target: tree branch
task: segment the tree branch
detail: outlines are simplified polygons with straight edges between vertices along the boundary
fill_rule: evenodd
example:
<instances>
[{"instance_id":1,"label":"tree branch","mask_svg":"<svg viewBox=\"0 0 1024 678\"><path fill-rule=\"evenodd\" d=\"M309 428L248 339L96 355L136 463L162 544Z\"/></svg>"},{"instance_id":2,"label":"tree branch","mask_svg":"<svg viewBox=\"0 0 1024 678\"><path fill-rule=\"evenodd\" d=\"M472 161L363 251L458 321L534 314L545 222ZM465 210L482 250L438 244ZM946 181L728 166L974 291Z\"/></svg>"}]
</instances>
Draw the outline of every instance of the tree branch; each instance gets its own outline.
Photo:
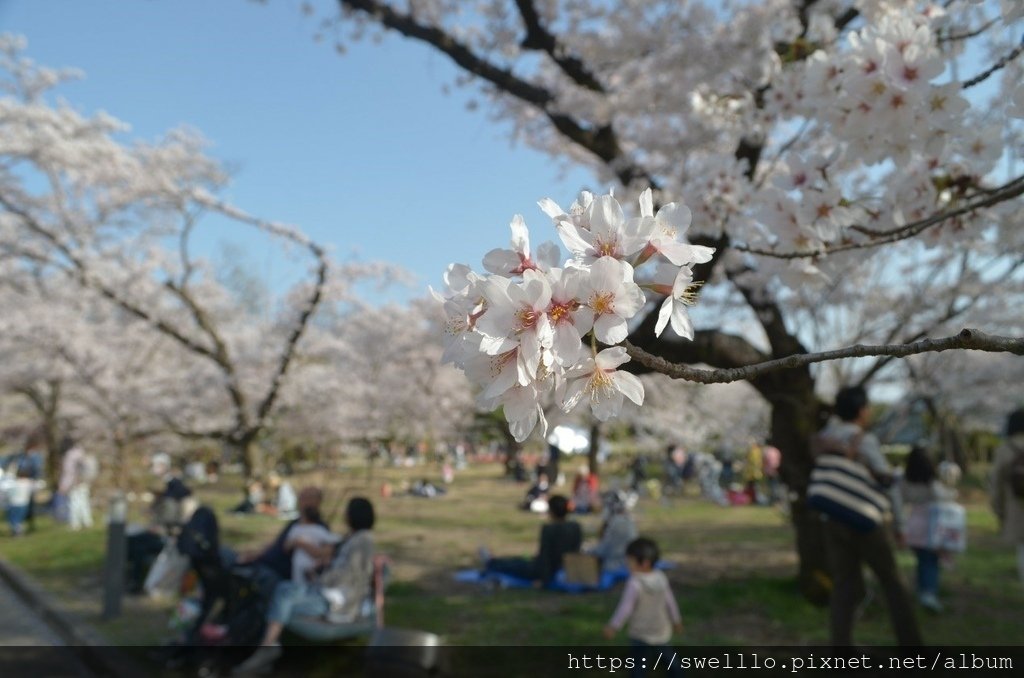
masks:
<instances>
[{"instance_id":1,"label":"tree branch","mask_svg":"<svg viewBox=\"0 0 1024 678\"><path fill-rule=\"evenodd\" d=\"M406 36L427 43L445 54L466 71L484 79L521 100L542 107L555 98L548 90L523 80L507 69L494 65L476 54L468 47L440 28L419 23L412 15L400 13L387 3L376 0L339 0L340 4L348 9L365 13L386 27Z\"/></svg>"},{"instance_id":2,"label":"tree branch","mask_svg":"<svg viewBox=\"0 0 1024 678\"><path fill-rule=\"evenodd\" d=\"M975 329L964 329L959 334L939 339L926 339L906 344L884 345L856 345L837 350L799 354L736 368L712 369L697 368L673 363L654 355L626 341L624 345L630 357L652 370L673 378L707 384L751 380L765 373L804 367L814 363L849 358L883 355L902 357L927 352L936 352L954 349L979 350L989 352L1007 352L1024 356L1024 337L1019 338L989 335Z\"/></svg>"},{"instance_id":3,"label":"tree branch","mask_svg":"<svg viewBox=\"0 0 1024 678\"><path fill-rule=\"evenodd\" d=\"M256 425L261 426L275 403L284 377L295 357L297 344L307 328L311 318L319 305L322 298L322 294L326 281L328 267L326 258L319 247L313 246L313 251L319 260L317 276L313 291L289 337L275 373L269 390L257 408Z\"/></svg>"},{"instance_id":4,"label":"tree branch","mask_svg":"<svg viewBox=\"0 0 1024 678\"><path fill-rule=\"evenodd\" d=\"M1014 59L1024 51L1024 36L1022 36L1022 40L1013 50L1003 57L987 70L968 80L962 84L962 89L968 89L982 82L998 71L1004 68Z\"/></svg>"},{"instance_id":5,"label":"tree branch","mask_svg":"<svg viewBox=\"0 0 1024 678\"><path fill-rule=\"evenodd\" d=\"M182 262L182 267L181 278L178 284L181 288L186 287L194 269L190 256L189 245L191 234L197 222L198 214L186 214L179 241L179 251Z\"/></svg>"},{"instance_id":6,"label":"tree branch","mask_svg":"<svg viewBox=\"0 0 1024 678\"><path fill-rule=\"evenodd\" d=\"M771 356L758 349L744 337L716 330L697 330L692 341L662 336L657 338L654 333L657 318L657 312L651 312L629 336L629 344L640 350L658 352L658 358L669 364L686 363L702 363L717 368L732 368L743 367L769 360ZM629 365L623 369L638 373L653 369L650 365L639 363L636 367Z\"/></svg>"},{"instance_id":7,"label":"tree branch","mask_svg":"<svg viewBox=\"0 0 1024 678\"><path fill-rule=\"evenodd\" d=\"M130 314L150 324L194 353L216 360L215 355L211 349L194 341L164 320L157 317L142 307L121 296L117 291L90 275L87 265L78 257L53 233L41 225L32 215L17 207L0 194L0 205L21 219L27 228L51 243L72 264L72 270L68 272L78 279L81 284L96 291L104 297L112 301Z\"/></svg>"},{"instance_id":8,"label":"tree branch","mask_svg":"<svg viewBox=\"0 0 1024 678\"><path fill-rule=\"evenodd\" d=\"M852 7L847 10L835 20L834 24L837 31L841 31L845 28L857 18L860 16L859 10L854 7Z\"/></svg>"},{"instance_id":9,"label":"tree branch","mask_svg":"<svg viewBox=\"0 0 1024 678\"><path fill-rule=\"evenodd\" d=\"M562 49L554 35L542 25L535 6L532 0L516 0L516 4L519 10L527 34L520 44L523 49L538 50L545 52L560 69L566 75L577 84L587 89L601 93L605 93L605 88L587 68L580 59L562 54Z\"/></svg>"},{"instance_id":10,"label":"tree branch","mask_svg":"<svg viewBox=\"0 0 1024 678\"><path fill-rule=\"evenodd\" d=\"M185 305L196 324L213 344L214 348L210 356L213 361L220 369L226 378L225 385L236 411L236 425L238 429L249 428L246 398L239 385L234 363L231 359L227 345L211 322L205 310L197 304L188 291L177 286L173 281L169 280L164 283L165 287Z\"/></svg>"},{"instance_id":11,"label":"tree branch","mask_svg":"<svg viewBox=\"0 0 1024 678\"><path fill-rule=\"evenodd\" d=\"M738 273L729 271L728 275L730 280L740 292L763 328L770 344L773 356L778 357L805 352L806 350L798 338L789 332L786 326L783 311L764 286L754 288L743 284Z\"/></svg>"},{"instance_id":12,"label":"tree branch","mask_svg":"<svg viewBox=\"0 0 1024 678\"><path fill-rule=\"evenodd\" d=\"M982 192L983 197L967 202L959 207L935 214L931 216L891 230L877 231L858 226L849 227L874 238L872 240L855 243L846 243L825 248L819 251L802 251L780 252L738 244L733 246L736 250L758 255L784 259L815 258L824 255L859 249L867 249L908 239L917 235L949 219L955 218L982 208L989 207L1012 199L1024 194L1024 176L1020 176L996 189Z\"/></svg>"},{"instance_id":13,"label":"tree branch","mask_svg":"<svg viewBox=\"0 0 1024 678\"><path fill-rule=\"evenodd\" d=\"M994 18L983 24L975 30L959 34L948 33L937 38L937 43L955 42L970 39L978 36L982 34L998 23L1000 19Z\"/></svg>"},{"instance_id":14,"label":"tree branch","mask_svg":"<svg viewBox=\"0 0 1024 678\"><path fill-rule=\"evenodd\" d=\"M981 287L964 302L957 304L960 295L953 293L944 312L940 317L934 320L928 328L920 330L904 340L905 343L921 340L942 325L955 319L974 307L976 303L1014 275L1024 264L1024 258L1018 258L1013 264L997 278ZM859 385L864 385L879 371L899 356L888 355L881 356L859 381ZM961 279L968 269L968 253L965 252L961 261ZM895 338L896 333L902 328L904 324L897 324L890 333L887 343L891 343Z\"/></svg>"},{"instance_id":15,"label":"tree branch","mask_svg":"<svg viewBox=\"0 0 1024 678\"><path fill-rule=\"evenodd\" d=\"M295 357L298 343L307 329L312 318L321 301L326 282L328 270L327 256L322 248L299 233L285 226L259 219L227 205L204 192L193 196L196 201L207 208L221 213L306 248L317 261L317 271L313 289L286 342L271 383L267 393L257 407L255 420L250 427L250 434L255 434L263 427L267 416L276 402L284 378Z\"/></svg>"},{"instance_id":16,"label":"tree branch","mask_svg":"<svg viewBox=\"0 0 1024 678\"><path fill-rule=\"evenodd\" d=\"M616 134L610 124L597 127L588 126L555 108L556 98L549 90L522 79L506 68L495 65L440 28L422 24L409 14L400 13L387 3L376 0L338 0L343 8L364 13L387 28L407 37L426 43L446 55L467 72L483 79L505 93L541 111L559 132L578 145L596 156L614 170L620 182L626 185L640 179L657 189L658 183L649 172L632 162L623 162L624 156Z\"/></svg>"},{"instance_id":17,"label":"tree branch","mask_svg":"<svg viewBox=\"0 0 1024 678\"><path fill-rule=\"evenodd\" d=\"M180 427L165 414L160 417L167 429L177 436L189 440L227 440L231 439L231 433L227 432L222 429L217 429L205 431L198 431L185 429Z\"/></svg>"}]
</instances>

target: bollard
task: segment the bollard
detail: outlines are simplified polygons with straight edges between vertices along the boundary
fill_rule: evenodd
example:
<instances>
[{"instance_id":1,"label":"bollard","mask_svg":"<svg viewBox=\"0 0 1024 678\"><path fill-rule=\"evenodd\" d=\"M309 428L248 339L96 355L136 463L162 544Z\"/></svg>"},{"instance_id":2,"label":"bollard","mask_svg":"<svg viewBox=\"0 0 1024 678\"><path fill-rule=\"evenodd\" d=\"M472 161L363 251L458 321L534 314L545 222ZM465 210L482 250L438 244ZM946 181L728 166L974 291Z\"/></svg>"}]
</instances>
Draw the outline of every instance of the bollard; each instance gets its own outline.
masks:
<instances>
[{"instance_id":1,"label":"bollard","mask_svg":"<svg viewBox=\"0 0 1024 678\"><path fill-rule=\"evenodd\" d=\"M108 523L106 560L103 575L103 588L104 592L102 618L104 621L120 615L124 585L126 553L126 523L127 503L123 494L117 493L111 499Z\"/></svg>"}]
</instances>

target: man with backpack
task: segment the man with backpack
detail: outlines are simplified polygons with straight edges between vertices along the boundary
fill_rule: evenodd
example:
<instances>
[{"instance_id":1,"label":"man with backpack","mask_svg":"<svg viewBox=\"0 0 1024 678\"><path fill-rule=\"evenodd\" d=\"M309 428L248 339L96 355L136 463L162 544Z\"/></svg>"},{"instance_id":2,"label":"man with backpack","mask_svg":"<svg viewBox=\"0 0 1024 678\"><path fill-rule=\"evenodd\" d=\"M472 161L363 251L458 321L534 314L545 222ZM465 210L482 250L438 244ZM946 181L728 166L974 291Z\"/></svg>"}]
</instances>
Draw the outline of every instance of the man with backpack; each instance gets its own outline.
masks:
<instances>
[{"instance_id":1,"label":"man with backpack","mask_svg":"<svg viewBox=\"0 0 1024 678\"><path fill-rule=\"evenodd\" d=\"M832 645L849 646L853 644L852 634L856 611L866 595L862 569L865 564L874 572L883 590L895 635L900 646L919 646L923 644L915 613L896 566L892 545L884 519L884 504L888 504L881 486L891 482L892 470L881 451L878 439L866 430L870 417L867 394L862 386L842 388L836 397L833 417L811 444L817 457L837 456L846 458L844 462L830 465L835 468L822 473L816 470L808 494L812 507L815 485L824 486L819 495L836 499L816 507L822 512L824 541L833 586L830 601L830 624ZM869 494L878 496L883 507L881 520L873 521L872 508L858 505L858 497L865 493L858 489L848 498L843 488L854 487L858 476L876 486Z\"/></svg>"},{"instance_id":2,"label":"man with backpack","mask_svg":"<svg viewBox=\"0 0 1024 678\"><path fill-rule=\"evenodd\" d=\"M992 471L991 494L992 506L999 520L1004 537L1016 546L1019 579L1024 586L1024 408L1019 408L1008 415L1006 427L1006 441L997 449Z\"/></svg>"}]
</instances>

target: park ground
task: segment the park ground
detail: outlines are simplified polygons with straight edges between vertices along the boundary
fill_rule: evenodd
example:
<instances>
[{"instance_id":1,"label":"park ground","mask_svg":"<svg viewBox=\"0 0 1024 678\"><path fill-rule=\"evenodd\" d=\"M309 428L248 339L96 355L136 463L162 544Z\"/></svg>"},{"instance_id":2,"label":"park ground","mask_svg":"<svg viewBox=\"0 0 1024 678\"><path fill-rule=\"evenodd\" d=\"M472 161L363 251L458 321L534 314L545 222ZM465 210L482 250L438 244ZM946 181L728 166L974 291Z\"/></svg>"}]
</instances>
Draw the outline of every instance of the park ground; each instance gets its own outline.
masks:
<instances>
[{"instance_id":1,"label":"park ground","mask_svg":"<svg viewBox=\"0 0 1024 678\"><path fill-rule=\"evenodd\" d=\"M338 530L346 498L359 494L371 497L378 509L377 544L394 564L387 592L386 625L431 631L458 645L604 645L600 630L613 611L621 590L575 595L532 590L493 589L453 581L454 571L475 566L480 544L501 555L530 555L542 518L514 509L526 488L503 477L501 465L488 462L460 472L444 498L424 499L401 494L401 483L439 474L434 468L353 468L308 474L295 482L319 482L327 489L324 513ZM792 531L781 509L755 506L719 507L689 495L659 500L642 498L635 512L640 531L660 542L666 559L677 565L668 572L683 614L685 633L674 642L680 645L822 645L827 643L827 611L805 602L796 591ZM1024 636L1024 592L1016 581L1014 552L1001 542L980 481L984 468L967 477L961 499L968 508L969 547L952 568L943 571L942 595L948 610L938 616L919 611L926 642L936 645L1017 645ZM89 625L115 645L154 645L168 637L167 623L173 602L128 597L121 617L108 621L99 620L101 573L105 548L103 527L73 533L43 517L33 535L20 539L0 538L0 556L31 576L59 602L71 618ZM243 547L261 544L281 529L281 522L269 516L232 516L225 511L240 499L240 479L226 476L220 483L197 488L201 500L219 511L225 544ZM893 644L884 603L876 595L867 603L856 630L856 640L863 645ZM587 537L596 537L600 518L586 515L580 519ZM908 583L912 579L913 557L903 550L897 556ZM382 499L380 489L385 482L397 489L393 497Z\"/></svg>"}]
</instances>

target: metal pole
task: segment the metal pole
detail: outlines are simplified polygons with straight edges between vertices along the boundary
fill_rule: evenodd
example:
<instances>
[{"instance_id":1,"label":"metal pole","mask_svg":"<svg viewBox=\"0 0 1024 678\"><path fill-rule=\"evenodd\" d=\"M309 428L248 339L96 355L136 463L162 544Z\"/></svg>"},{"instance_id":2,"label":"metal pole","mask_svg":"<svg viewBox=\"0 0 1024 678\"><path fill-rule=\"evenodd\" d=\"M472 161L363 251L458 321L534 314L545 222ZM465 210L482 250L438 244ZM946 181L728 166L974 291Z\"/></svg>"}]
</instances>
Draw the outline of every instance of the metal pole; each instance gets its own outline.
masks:
<instances>
[{"instance_id":1,"label":"metal pole","mask_svg":"<svg viewBox=\"0 0 1024 678\"><path fill-rule=\"evenodd\" d=\"M126 522L127 504L123 494L117 493L111 499L108 523L106 560L103 575L103 591L104 589L102 619L107 620L120 615L124 587L126 552Z\"/></svg>"}]
</instances>

